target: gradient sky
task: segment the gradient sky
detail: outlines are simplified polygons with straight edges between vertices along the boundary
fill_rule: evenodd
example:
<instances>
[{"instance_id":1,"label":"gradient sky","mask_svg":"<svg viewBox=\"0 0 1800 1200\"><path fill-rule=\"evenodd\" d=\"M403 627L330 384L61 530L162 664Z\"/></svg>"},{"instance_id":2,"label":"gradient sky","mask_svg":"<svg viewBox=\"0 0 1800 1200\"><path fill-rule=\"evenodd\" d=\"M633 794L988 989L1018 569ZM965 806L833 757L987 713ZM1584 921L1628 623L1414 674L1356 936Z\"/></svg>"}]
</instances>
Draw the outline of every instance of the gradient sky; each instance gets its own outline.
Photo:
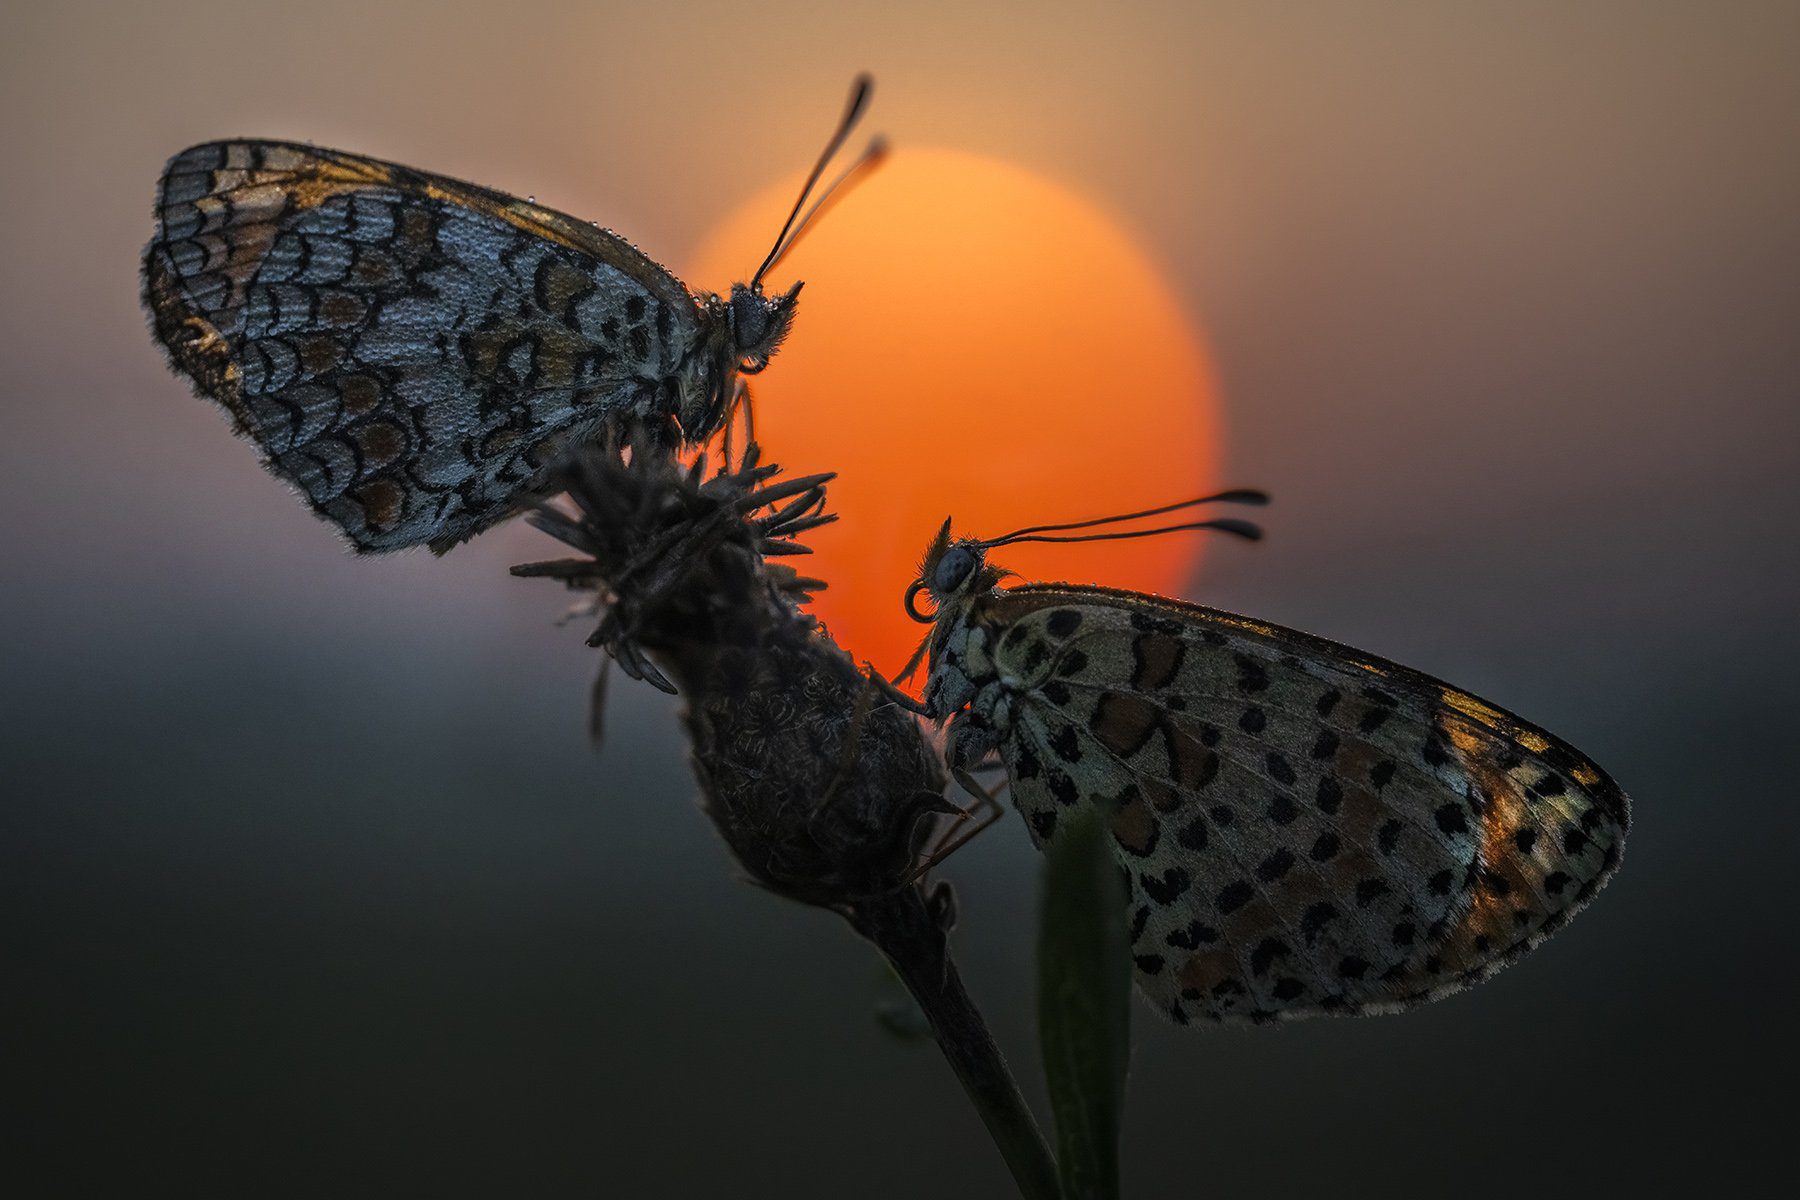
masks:
<instances>
[{"instance_id":1,"label":"gradient sky","mask_svg":"<svg viewBox=\"0 0 1800 1200\"><path fill-rule=\"evenodd\" d=\"M188 143L232 133L314 140L477 180L600 220L676 264L748 193L804 163L857 68L879 77L873 123L902 145L941 145L1002 157L1096 199L1157 257L1212 349L1225 397L1227 475L1276 494L1264 545L1210 558L1194 598L1316 631L1446 677L1557 731L1606 766L1637 802L1624 868L1596 906L1530 958L1470 994L1400 1017L1245 1031L1175 1031L1141 1008L1126 1131L1127 1188L1142 1196L1388 1189L1390 1194L1553 1195L1677 1182L1775 1155L1767 1092L1796 995L1788 881L1799 824L1786 762L1796 708L1800 417L1800 9L1790 3L1260 4L267 4L10 5L0 12L0 532L6 653L0 688L5 994L28 1144L77 1191L159 1178L205 1194L609 1194L997 1195L1005 1175L941 1061L878 1036L876 963L840 926L742 886L694 805L671 701L620 687L604 752L585 747L582 706L593 663L552 590L504 574L548 545L528 528L504 528L449 557L355 561L162 366L137 305L136 265L162 160ZM1037 860L1014 819L955 859L964 968L1021 1073L1035 1075L1027 977Z\"/></svg>"}]
</instances>

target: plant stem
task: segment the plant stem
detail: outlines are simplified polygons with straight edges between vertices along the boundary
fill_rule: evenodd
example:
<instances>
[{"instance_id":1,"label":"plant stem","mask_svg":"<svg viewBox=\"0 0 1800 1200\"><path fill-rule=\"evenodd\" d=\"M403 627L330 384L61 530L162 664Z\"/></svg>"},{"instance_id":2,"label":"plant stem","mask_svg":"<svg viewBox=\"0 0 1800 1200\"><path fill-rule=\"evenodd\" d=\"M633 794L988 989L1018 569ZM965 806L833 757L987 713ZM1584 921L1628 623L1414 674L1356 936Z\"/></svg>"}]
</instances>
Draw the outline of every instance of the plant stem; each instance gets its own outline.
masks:
<instances>
[{"instance_id":1,"label":"plant stem","mask_svg":"<svg viewBox=\"0 0 1800 1200\"><path fill-rule=\"evenodd\" d=\"M848 916L858 933L882 951L924 1011L939 1046L988 1129L1025 1200L1057 1200L1061 1194L1056 1163L981 1014L964 987L949 953L947 935L927 906L917 886L859 904Z\"/></svg>"}]
</instances>

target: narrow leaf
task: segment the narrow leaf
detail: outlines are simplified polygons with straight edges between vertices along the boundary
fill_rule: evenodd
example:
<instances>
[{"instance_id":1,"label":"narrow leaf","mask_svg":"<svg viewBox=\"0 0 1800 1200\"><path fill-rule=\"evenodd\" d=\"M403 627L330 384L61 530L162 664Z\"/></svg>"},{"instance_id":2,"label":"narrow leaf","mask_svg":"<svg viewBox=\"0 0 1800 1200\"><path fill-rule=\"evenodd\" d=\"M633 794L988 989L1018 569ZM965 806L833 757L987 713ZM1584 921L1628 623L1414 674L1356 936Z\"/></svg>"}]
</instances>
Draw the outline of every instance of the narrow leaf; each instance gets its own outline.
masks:
<instances>
[{"instance_id":1,"label":"narrow leaf","mask_svg":"<svg viewBox=\"0 0 1800 1200\"><path fill-rule=\"evenodd\" d=\"M928 1040L934 1035L929 1020L917 1000L908 990L890 963L884 960L879 965L876 980L877 997L873 1009L876 1022L884 1031L898 1042L917 1043Z\"/></svg>"},{"instance_id":2,"label":"narrow leaf","mask_svg":"<svg viewBox=\"0 0 1800 1200\"><path fill-rule=\"evenodd\" d=\"M1129 1055L1130 969L1126 894L1102 816L1092 805L1066 811L1047 850L1045 881L1040 913L1038 999L1040 1036L1050 1098L1057 1128L1060 1174L1065 1200L1116 1200L1119 1194L1119 1127Z\"/></svg>"}]
</instances>

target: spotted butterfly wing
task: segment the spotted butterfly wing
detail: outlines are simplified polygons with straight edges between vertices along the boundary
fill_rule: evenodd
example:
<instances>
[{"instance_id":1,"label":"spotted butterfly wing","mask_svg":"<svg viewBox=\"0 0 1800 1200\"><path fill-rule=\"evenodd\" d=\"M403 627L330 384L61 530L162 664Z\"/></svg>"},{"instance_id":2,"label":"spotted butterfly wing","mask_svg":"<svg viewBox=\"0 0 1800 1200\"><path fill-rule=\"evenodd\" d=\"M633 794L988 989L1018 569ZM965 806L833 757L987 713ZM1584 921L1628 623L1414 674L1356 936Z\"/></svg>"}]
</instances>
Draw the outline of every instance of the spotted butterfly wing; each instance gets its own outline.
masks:
<instances>
[{"instance_id":1,"label":"spotted butterfly wing","mask_svg":"<svg viewBox=\"0 0 1800 1200\"><path fill-rule=\"evenodd\" d=\"M1617 867L1628 820L1627 798L1602 771L1564 742L1495 706L1413 670L1310 635L1196 605L1103 588L1056 585L990 591L940 612L927 705L970 704L952 723L952 744L997 748L1008 770L1015 802L1040 845L1072 804L1097 803L1109 813L1117 857L1129 879L1133 951L1140 988L1159 1009L1182 1023L1197 1015L1227 1022L1390 1011L1437 998L1479 980L1536 945L1584 905Z\"/></svg>"},{"instance_id":2,"label":"spotted butterfly wing","mask_svg":"<svg viewBox=\"0 0 1800 1200\"><path fill-rule=\"evenodd\" d=\"M363 552L425 544L444 549L507 516L560 450L607 421L719 410L734 354L719 302L699 303L680 282L618 236L552 210L484 188L355 155L281 142L227 141L195 146L170 160L159 187L156 232L144 254L145 295L156 335L199 392L221 403L268 463Z\"/></svg>"},{"instance_id":3,"label":"spotted butterfly wing","mask_svg":"<svg viewBox=\"0 0 1800 1200\"><path fill-rule=\"evenodd\" d=\"M168 162L158 191L157 227L144 256L144 294L154 333L199 392L219 402L262 451L267 465L365 552L422 544L442 551L506 517L543 486L556 459L602 430L648 454L707 439L729 419L738 375L760 372L788 333L800 287L765 297L760 280L789 252L837 186L880 160L880 139L802 215L807 198L866 106L872 85L866 74L854 80L846 110L770 252L749 282L732 285L729 302L709 292L698 296L622 238L597 226L497 191L370 158L286 142L237 140L196 145Z\"/></svg>"}]
</instances>

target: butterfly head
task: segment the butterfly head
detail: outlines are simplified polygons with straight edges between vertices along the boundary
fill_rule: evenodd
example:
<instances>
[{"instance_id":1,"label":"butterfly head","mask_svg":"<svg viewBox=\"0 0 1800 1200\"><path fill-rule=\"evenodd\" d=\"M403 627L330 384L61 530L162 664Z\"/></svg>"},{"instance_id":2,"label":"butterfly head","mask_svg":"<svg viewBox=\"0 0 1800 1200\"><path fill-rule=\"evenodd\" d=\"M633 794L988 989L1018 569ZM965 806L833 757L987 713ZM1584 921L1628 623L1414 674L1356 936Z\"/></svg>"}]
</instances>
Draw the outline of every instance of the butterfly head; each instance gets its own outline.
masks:
<instances>
[{"instance_id":1,"label":"butterfly head","mask_svg":"<svg viewBox=\"0 0 1800 1200\"><path fill-rule=\"evenodd\" d=\"M905 606L912 618L926 624L935 621L943 614L966 608L977 597L991 590L1011 572L989 565L986 559L987 543L971 538L951 538L951 522L947 519L922 558L917 578L906 593ZM921 592L928 593L934 605L934 611L929 615L918 610L917 599Z\"/></svg>"},{"instance_id":2,"label":"butterfly head","mask_svg":"<svg viewBox=\"0 0 1800 1200\"><path fill-rule=\"evenodd\" d=\"M737 370L743 374L756 374L763 370L789 332L797 298L804 284L797 283L785 293L771 297L765 294L760 283L746 284L733 284L727 308L727 320L733 348L738 360Z\"/></svg>"},{"instance_id":3,"label":"butterfly head","mask_svg":"<svg viewBox=\"0 0 1800 1200\"><path fill-rule=\"evenodd\" d=\"M1203 504L1224 503L1259 505L1268 503L1265 493L1248 489L1235 489L1155 508L1084 521L1027 527L992 539L951 538L951 522L947 520L925 552L917 577L905 595L905 608L912 618L925 624L940 620L945 612L961 612L1012 573L987 564L986 553L994 547L1024 542L1066 543L1126 539L1199 529L1217 530L1253 541L1261 537L1261 530L1251 522L1230 518L1181 523L1146 529L1107 530L1091 533L1074 533L1160 515ZM936 606L934 614L923 613L916 606L920 592L928 593Z\"/></svg>"}]
</instances>

